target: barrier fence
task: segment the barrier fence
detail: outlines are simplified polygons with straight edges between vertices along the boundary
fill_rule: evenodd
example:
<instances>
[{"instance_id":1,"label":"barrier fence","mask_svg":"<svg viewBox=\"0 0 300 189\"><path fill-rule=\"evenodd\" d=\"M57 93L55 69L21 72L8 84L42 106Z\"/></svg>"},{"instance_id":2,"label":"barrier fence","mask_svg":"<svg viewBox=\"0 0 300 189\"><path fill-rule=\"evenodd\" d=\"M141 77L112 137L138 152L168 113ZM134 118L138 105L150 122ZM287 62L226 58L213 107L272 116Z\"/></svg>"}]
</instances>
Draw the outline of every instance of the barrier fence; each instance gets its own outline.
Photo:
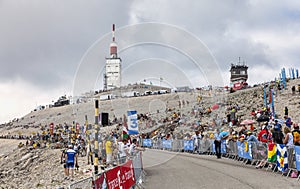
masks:
<instances>
[{"instance_id":1,"label":"barrier fence","mask_svg":"<svg viewBox=\"0 0 300 189\"><path fill-rule=\"evenodd\" d=\"M298 171L300 171L300 146L296 146L289 148L282 144L265 143L259 142L258 143L245 141L230 141L223 140L221 143L221 153L224 157L233 158L231 159L242 161L246 164L256 165L260 165L267 168L267 170L270 169L274 172L280 171L284 175L294 177L300 178L300 173L298 176ZM154 140L150 139L142 139L141 143L143 147L146 147L156 149L167 150L177 152L185 152L214 155L215 153L215 147L213 139L181 140L167 139L158 139Z\"/></svg>"},{"instance_id":2,"label":"barrier fence","mask_svg":"<svg viewBox=\"0 0 300 189\"><path fill-rule=\"evenodd\" d=\"M111 189L128 189L133 187L138 188L143 188L142 184L144 179L145 173L143 170L142 161L142 153L138 152L137 154L122 164L114 167L99 174L93 177L86 178L75 182L69 185L69 189L91 189L89 188L98 189L106 188Z\"/></svg>"}]
</instances>

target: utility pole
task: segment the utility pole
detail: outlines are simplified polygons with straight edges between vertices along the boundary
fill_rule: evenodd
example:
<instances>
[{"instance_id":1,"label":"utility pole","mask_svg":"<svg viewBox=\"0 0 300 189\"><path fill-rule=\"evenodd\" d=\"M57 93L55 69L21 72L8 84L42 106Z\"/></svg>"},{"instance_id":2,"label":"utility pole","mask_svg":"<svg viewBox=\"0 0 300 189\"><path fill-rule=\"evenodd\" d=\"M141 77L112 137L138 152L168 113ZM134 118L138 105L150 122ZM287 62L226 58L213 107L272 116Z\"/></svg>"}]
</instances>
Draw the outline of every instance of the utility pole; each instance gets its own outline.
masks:
<instances>
[{"instance_id":1,"label":"utility pole","mask_svg":"<svg viewBox=\"0 0 300 189\"><path fill-rule=\"evenodd\" d=\"M99 127L98 123L99 109L99 101L97 100L95 100L95 127L94 125L95 130L95 134L94 151L94 171L95 175L98 174L98 164L99 156L98 158L99 146L98 141Z\"/></svg>"}]
</instances>

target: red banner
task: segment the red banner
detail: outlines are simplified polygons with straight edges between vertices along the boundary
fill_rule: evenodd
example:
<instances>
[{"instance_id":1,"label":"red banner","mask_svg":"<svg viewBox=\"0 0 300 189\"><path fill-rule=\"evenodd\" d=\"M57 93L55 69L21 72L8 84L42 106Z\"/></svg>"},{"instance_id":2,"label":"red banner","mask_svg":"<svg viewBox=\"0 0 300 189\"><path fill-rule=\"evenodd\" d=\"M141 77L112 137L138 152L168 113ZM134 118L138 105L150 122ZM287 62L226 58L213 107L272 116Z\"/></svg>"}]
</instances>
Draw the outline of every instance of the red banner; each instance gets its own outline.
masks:
<instances>
[{"instance_id":1,"label":"red banner","mask_svg":"<svg viewBox=\"0 0 300 189\"><path fill-rule=\"evenodd\" d=\"M128 189L134 185L135 183L134 171L132 162L133 161L129 160L124 165L116 167L106 172L106 177L107 185L109 189Z\"/></svg>"},{"instance_id":2,"label":"red banner","mask_svg":"<svg viewBox=\"0 0 300 189\"><path fill-rule=\"evenodd\" d=\"M128 189L134 185L135 183L134 171L133 167L132 160L128 160L125 164L121 166L121 177L123 184L122 182L123 186L123 189Z\"/></svg>"},{"instance_id":3,"label":"red banner","mask_svg":"<svg viewBox=\"0 0 300 189\"><path fill-rule=\"evenodd\" d=\"M94 182L93 185L94 183L95 188L93 189L101 189L104 187L102 187L104 183L104 178L105 180L104 175L105 174L101 174Z\"/></svg>"},{"instance_id":4,"label":"red banner","mask_svg":"<svg viewBox=\"0 0 300 189\"><path fill-rule=\"evenodd\" d=\"M118 166L110 170L105 173L106 175L106 180L108 188L109 189L120 189L122 188L121 184L120 180L121 181L120 177L121 173L120 166Z\"/></svg>"}]
</instances>

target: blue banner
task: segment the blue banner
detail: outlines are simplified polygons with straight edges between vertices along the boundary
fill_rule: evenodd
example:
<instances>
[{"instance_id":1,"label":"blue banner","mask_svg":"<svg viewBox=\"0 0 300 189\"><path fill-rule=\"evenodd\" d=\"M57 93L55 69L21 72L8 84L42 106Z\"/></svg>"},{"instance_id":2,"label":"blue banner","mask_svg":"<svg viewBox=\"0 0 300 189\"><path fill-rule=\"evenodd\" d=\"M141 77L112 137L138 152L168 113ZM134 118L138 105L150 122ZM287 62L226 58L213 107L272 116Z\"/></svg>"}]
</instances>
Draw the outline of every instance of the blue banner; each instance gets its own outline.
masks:
<instances>
[{"instance_id":1,"label":"blue banner","mask_svg":"<svg viewBox=\"0 0 300 189\"><path fill-rule=\"evenodd\" d=\"M172 140L167 140L163 139L162 142L163 148L170 149L172 148Z\"/></svg>"},{"instance_id":2,"label":"blue banner","mask_svg":"<svg viewBox=\"0 0 300 189\"><path fill-rule=\"evenodd\" d=\"M221 152L222 154L226 154L226 140L222 140L221 143Z\"/></svg>"},{"instance_id":3,"label":"blue banner","mask_svg":"<svg viewBox=\"0 0 300 189\"><path fill-rule=\"evenodd\" d=\"M253 160L252 159L252 144L249 142L244 142L243 145L244 143L243 147L244 145L244 150L243 155L245 159Z\"/></svg>"},{"instance_id":4,"label":"blue banner","mask_svg":"<svg viewBox=\"0 0 300 189\"><path fill-rule=\"evenodd\" d=\"M152 147L152 140L150 139L143 139L143 146L146 147Z\"/></svg>"},{"instance_id":5,"label":"blue banner","mask_svg":"<svg viewBox=\"0 0 300 189\"><path fill-rule=\"evenodd\" d=\"M128 126L128 134L130 135L139 134L138 129L137 113L137 111L129 111L127 112L128 118L127 122Z\"/></svg>"},{"instance_id":6,"label":"blue banner","mask_svg":"<svg viewBox=\"0 0 300 189\"><path fill-rule=\"evenodd\" d=\"M193 151L194 149L194 145L193 140L184 140L184 150L188 150Z\"/></svg>"},{"instance_id":7,"label":"blue banner","mask_svg":"<svg viewBox=\"0 0 300 189\"><path fill-rule=\"evenodd\" d=\"M236 144L237 144L238 152L238 156L242 158L244 158L244 143L242 143L239 141L237 141Z\"/></svg>"},{"instance_id":8,"label":"blue banner","mask_svg":"<svg viewBox=\"0 0 300 189\"><path fill-rule=\"evenodd\" d=\"M297 170L300 171L300 146L295 146L294 149L295 153L296 167Z\"/></svg>"}]
</instances>

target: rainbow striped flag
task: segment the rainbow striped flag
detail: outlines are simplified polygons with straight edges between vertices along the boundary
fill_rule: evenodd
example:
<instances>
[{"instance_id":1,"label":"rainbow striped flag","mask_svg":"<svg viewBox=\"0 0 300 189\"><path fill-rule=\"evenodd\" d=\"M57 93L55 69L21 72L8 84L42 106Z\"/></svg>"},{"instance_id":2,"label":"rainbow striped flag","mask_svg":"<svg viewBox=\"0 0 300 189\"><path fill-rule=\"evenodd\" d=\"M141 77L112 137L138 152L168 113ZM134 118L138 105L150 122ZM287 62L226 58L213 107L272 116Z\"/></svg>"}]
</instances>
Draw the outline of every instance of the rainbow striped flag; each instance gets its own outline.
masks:
<instances>
[{"instance_id":1,"label":"rainbow striped flag","mask_svg":"<svg viewBox=\"0 0 300 189\"><path fill-rule=\"evenodd\" d=\"M277 152L276 148L277 149L275 144L271 143L269 144L268 145L268 161L271 162L275 162L277 161L277 157L276 150Z\"/></svg>"},{"instance_id":2,"label":"rainbow striped flag","mask_svg":"<svg viewBox=\"0 0 300 189\"><path fill-rule=\"evenodd\" d=\"M287 149L285 146L286 145L281 144L277 144L277 164L278 170L283 172L284 171L288 168L288 164Z\"/></svg>"}]
</instances>

